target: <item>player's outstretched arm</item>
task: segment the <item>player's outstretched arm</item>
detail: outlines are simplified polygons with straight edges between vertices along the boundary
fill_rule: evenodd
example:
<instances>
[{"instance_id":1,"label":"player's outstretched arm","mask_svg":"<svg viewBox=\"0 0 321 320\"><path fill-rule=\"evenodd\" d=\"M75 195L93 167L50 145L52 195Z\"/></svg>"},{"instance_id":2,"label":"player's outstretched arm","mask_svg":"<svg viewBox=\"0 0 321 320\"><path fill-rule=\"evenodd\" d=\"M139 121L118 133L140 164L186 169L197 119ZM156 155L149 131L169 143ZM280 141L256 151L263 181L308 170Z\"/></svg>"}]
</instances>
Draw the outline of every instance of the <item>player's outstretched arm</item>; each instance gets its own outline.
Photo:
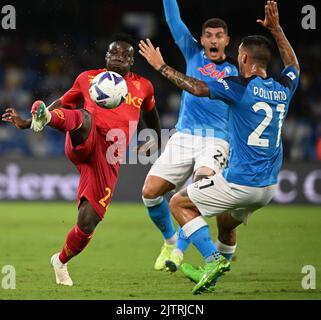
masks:
<instances>
[{"instance_id":1,"label":"player's outstretched arm","mask_svg":"<svg viewBox=\"0 0 321 320\"><path fill-rule=\"evenodd\" d=\"M166 21L175 40L178 44L180 40L185 36L190 36L192 39L192 36L186 25L184 23L181 18L179 8L177 2L177 0L163 0L163 4L165 15Z\"/></svg>"},{"instance_id":2,"label":"player's outstretched arm","mask_svg":"<svg viewBox=\"0 0 321 320\"><path fill-rule=\"evenodd\" d=\"M273 36L278 46L280 52L281 58L285 66L292 66L299 71L300 67L295 53L291 45L285 35L280 25L279 20L279 15L277 3L274 1L267 1L267 4L265 6L265 17L264 21L259 19L256 21L261 25L269 30Z\"/></svg>"},{"instance_id":3,"label":"player's outstretched arm","mask_svg":"<svg viewBox=\"0 0 321 320\"><path fill-rule=\"evenodd\" d=\"M13 125L19 129L25 129L30 128L31 124L31 119L23 119L14 108L7 108L2 116L2 121L13 124Z\"/></svg>"},{"instance_id":4,"label":"player's outstretched arm","mask_svg":"<svg viewBox=\"0 0 321 320\"><path fill-rule=\"evenodd\" d=\"M153 45L148 38L145 43L142 39L139 44L139 52L155 70L159 71L163 76L167 78L178 87L183 90L187 91L196 96L210 96L209 88L206 83L195 78L186 75L172 68L165 63L158 47L155 49Z\"/></svg>"},{"instance_id":5,"label":"player's outstretched arm","mask_svg":"<svg viewBox=\"0 0 321 320\"><path fill-rule=\"evenodd\" d=\"M2 116L2 121L13 124L16 128L21 129L27 129L31 127L32 119L23 119L16 110L17 109L11 108L7 108ZM51 111L55 109L64 107L66 107L62 104L60 99L55 100L52 104L48 106L49 111Z\"/></svg>"}]
</instances>

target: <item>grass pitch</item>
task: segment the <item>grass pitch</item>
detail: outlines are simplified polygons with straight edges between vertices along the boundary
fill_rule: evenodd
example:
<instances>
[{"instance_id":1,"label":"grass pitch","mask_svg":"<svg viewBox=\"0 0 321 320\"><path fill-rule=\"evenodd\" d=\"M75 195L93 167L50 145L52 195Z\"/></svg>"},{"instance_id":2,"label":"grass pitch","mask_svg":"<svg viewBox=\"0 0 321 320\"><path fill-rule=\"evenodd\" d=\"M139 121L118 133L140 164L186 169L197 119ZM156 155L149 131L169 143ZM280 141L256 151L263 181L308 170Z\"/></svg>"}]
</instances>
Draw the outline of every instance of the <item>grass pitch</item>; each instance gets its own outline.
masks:
<instances>
[{"instance_id":1,"label":"grass pitch","mask_svg":"<svg viewBox=\"0 0 321 320\"><path fill-rule=\"evenodd\" d=\"M219 282L215 293L193 296L190 291L194 285L179 272L172 274L154 271L153 264L162 243L161 237L148 217L144 206L135 204L111 204L104 221L99 225L91 242L84 252L69 262L69 270L74 282L74 287L62 287L55 284L53 272L49 264L50 256L61 249L67 233L75 223L77 213L75 204L57 203L4 203L0 204L0 271L4 265L13 265L16 270L16 290L5 290L1 288L1 280L4 275L0 272L0 299L113 299L117 300L188 299L321 299L321 235L321 207L285 206L269 206L258 211L250 218L249 225L238 227L238 237L237 260L232 263L231 270ZM313 265L316 270L316 290L304 290L300 284L304 276L301 272L304 265ZM198 265L203 264L201 257L192 245L185 257L185 261ZM216 240L215 218L209 220Z\"/></svg>"}]
</instances>

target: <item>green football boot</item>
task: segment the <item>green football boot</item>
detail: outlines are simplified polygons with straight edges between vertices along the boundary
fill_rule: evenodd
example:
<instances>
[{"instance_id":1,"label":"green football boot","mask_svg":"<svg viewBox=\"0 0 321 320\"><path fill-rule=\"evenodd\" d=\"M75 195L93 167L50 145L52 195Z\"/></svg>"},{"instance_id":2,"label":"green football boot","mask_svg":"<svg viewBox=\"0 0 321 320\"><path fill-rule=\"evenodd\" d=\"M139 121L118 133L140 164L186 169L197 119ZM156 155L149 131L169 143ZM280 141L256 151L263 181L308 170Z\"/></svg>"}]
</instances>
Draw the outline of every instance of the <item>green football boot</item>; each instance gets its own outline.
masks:
<instances>
[{"instance_id":1,"label":"green football boot","mask_svg":"<svg viewBox=\"0 0 321 320\"><path fill-rule=\"evenodd\" d=\"M184 275L189 279L195 283L198 283L201 279L203 275L204 271L204 267L195 267L192 265L187 263L183 263L181 266L181 269ZM204 289L210 292L214 292L215 291L216 281L212 281L211 285L208 288Z\"/></svg>"},{"instance_id":2,"label":"green football boot","mask_svg":"<svg viewBox=\"0 0 321 320\"><path fill-rule=\"evenodd\" d=\"M198 294L206 290L212 285L213 281L215 281L226 272L230 270L230 262L227 260L222 256L218 258L218 259L206 264L204 268L203 274L201 278L195 286L192 291L193 294Z\"/></svg>"},{"instance_id":3,"label":"green football boot","mask_svg":"<svg viewBox=\"0 0 321 320\"><path fill-rule=\"evenodd\" d=\"M169 259L172 252L175 249L176 245L176 244L171 245L164 243L163 247L162 245L161 251L154 265L154 269L158 271L163 270L165 267L165 261Z\"/></svg>"}]
</instances>

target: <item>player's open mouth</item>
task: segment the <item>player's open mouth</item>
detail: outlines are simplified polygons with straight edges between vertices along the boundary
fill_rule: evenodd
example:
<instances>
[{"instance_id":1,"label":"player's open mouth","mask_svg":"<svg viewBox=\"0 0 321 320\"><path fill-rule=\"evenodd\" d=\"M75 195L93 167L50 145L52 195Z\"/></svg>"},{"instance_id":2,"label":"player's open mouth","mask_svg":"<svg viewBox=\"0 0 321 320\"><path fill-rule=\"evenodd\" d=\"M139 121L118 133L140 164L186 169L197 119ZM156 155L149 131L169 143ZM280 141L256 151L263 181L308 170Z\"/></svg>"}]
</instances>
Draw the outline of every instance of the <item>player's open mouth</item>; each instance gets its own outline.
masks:
<instances>
[{"instance_id":1,"label":"player's open mouth","mask_svg":"<svg viewBox=\"0 0 321 320\"><path fill-rule=\"evenodd\" d=\"M219 50L215 47L211 47L213 48L210 48L210 52L213 53L217 53L218 51Z\"/></svg>"}]
</instances>

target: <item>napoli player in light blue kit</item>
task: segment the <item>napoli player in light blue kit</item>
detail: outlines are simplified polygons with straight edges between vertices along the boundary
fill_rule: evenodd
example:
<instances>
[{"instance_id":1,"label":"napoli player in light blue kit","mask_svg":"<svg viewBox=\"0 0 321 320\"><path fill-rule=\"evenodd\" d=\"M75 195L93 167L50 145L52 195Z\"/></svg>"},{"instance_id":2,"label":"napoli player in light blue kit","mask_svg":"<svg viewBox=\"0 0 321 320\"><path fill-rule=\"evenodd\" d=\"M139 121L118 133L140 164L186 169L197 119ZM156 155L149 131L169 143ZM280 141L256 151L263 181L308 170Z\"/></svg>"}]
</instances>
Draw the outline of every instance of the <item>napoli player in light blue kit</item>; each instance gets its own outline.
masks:
<instances>
[{"instance_id":1,"label":"napoli player in light blue kit","mask_svg":"<svg viewBox=\"0 0 321 320\"><path fill-rule=\"evenodd\" d=\"M154 265L155 270L163 270L166 262L166 270L175 271L182 261L184 253L190 242L179 228L178 237L171 218L168 203L164 194L174 189L179 190L192 174L194 181L219 173L226 165L229 151L228 134L228 121L229 111L224 101L205 97L199 98L184 90L181 99L179 118L176 127L177 132L172 136L162 154L152 167L146 178L143 190L143 201L148 210L150 217L162 234L165 242ZM218 80L229 76L238 75L238 71L231 59L226 56L225 49L229 42L228 29L226 23L221 19L215 18L207 20L202 27L202 34L199 44L194 38L181 19L179 9L176 0L163 0L166 20L175 41L186 61L186 73L203 81ZM220 217L217 221L219 232L217 243L219 249L226 257L231 258L236 248L236 234L233 229L228 232L220 227L224 218Z\"/></svg>"},{"instance_id":2,"label":"napoli player in light blue kit","mask_svg":"<svg viewBox=\"0 0 321 320\"><path fill-rule=\"evenodd\" d=\"M241 76L237 77L229 77L219 81L203 82L178 72L164 63L159 48L155 49L150 41L140 43L140 52L153 67L178 86L198 96L204 96L225 101L230 107L230 139L231 151L229 165L222 173L190 185L184 190L174 195L171 200L170 207L172 213L186 234L202 255L206 263L203 268L195 268L188 264L182 264L182 270L186 276L197 282L192 291L195 295L209 288L217 278L230 269L230 262L223 257L217 249L210 237L209 228L203 217L207 217L224 214L229 216L225 221L226 226L235 228L242 223L247 223L249 217L252 213L270 202L275 192L278 174L282 164L282 152L281 129L288 111L289 104L298 85L299 79L299 65L296 56L279 23L279 15L276 1L268 1L265 7L265 19L256 21L269 30L277 43L285 68L278 79L268 78L266 69L271 58L271 51L268 38L260 36L250 36L243 39L239 47L238 59Z\"/></svg>"}]
</instances>

